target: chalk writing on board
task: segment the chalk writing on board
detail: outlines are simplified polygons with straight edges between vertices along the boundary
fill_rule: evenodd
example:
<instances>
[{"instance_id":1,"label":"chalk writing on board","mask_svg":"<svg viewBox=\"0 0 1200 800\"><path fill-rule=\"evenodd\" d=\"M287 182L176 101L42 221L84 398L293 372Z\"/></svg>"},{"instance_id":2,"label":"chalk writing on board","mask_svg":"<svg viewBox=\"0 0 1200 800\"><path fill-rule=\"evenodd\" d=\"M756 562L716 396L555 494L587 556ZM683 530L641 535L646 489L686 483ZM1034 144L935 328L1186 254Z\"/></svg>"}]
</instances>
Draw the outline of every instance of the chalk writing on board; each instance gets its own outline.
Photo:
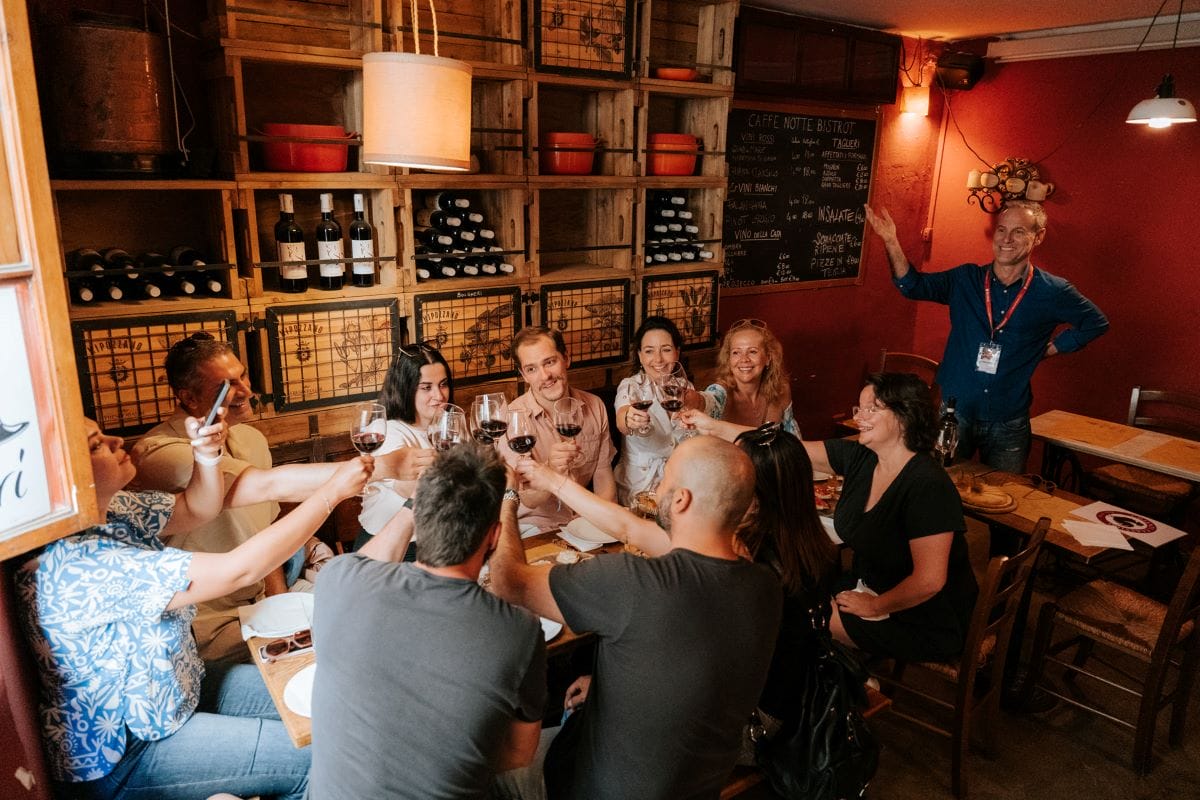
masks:
<instances>
[{"instance_id":1,"label":"chalk writing on board","mask_svg":"<svg viewBox=\"0 0 1200 800\"><path fill-rule=\"evenodd\" d=\"M742 109L730 111L728 140L729 188L724 214L725 288L779 285L857 277L859 271L864 227L863 204L868 200L876 127L875 121Z\"/></svg>"}]
</instances>

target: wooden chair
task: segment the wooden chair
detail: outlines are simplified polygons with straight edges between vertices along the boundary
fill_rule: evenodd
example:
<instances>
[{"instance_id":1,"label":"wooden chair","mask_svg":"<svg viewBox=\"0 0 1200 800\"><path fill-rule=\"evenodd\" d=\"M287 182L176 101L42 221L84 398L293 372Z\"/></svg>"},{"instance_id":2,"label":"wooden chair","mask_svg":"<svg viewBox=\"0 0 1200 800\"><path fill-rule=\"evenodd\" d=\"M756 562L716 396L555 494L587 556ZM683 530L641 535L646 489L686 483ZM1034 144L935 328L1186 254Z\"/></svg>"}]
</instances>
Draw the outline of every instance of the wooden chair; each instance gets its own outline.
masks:
<instances>
[{"instance_id":1,"label":"wooden chair","mask_svg":"<svg viewBox=\"0 0 1200 800\"><path fill-rule=\"evenodd\" d=\"M1052 695L1072 705L1134 731L1132 765L1137 774L1146 775L1151 767L1153 739L1160 710L1172 706L1168 743L1175 748L1182 740L1190 694L1200 656L1200 632L1196 631L1200 618L1200 547L1192 553L1168 606L1108 580L1095 580L1070 592L1056 602L1049 602L1041 609L1035 636L1030 678ZM1118 718L1112 711L1087 704L1074 681L1080 674L1139 699L1136 721ZM1047 661L1065 668L1063 679L1074 696L1067 696L1042 680ZM1077 635L1050 646L1057 626L1069 627ZM1123 656L1125 664L1115 664L1093 651L1097 646ZM1108 677L1084 669L1091 658L1109 671ZM1126 668L1138 660L1147 667L1142 675L1135 675ZM1055 657L1073 646L1077 647L1070 663ZM1166 691L1168 671L1177 673L1171 689Z\"/></svg>"},{"instance_id":2,"label":"wooden chair","mask_svg":"<svg viewBox=\"0 0 1200 800\"><path fill-rule=\"evenodd\" d=\"M1088 493L1146 515L1162 519L1173 519L1195 493L1195 486L1188 481L1126 464L1111 464L1091 471L1084 477ZM1200 441L1200 396L1168 391L1143 389L1136 385L1132 390L1127 425L1147 429Z\"/></svg>"},{"instance_id":3,"label":"wooden chair","mask_svg":"<svg viewBox=\"0 0 1200 800\"><path fill-rule=\"evenodd\" d=\"M990 560L973 612L963 653L956 663L922 662L914 665L941 682L942 696L916 687L903 679L909 664L897 661L889 675L875 674L886 692L898 701L898 692L918 696L934 706L953 712L952 728L947 729L910 713L898 703L892 706L892 713L951 739L951 784L955 798L967 797L967 781L964 768L972 725L977 715L981 724L981 739L985 752L995 751L995 719L998 714L1003 683L1003 673L1012 632L1034 564L1050 524L1049 518L1043 517L1037 523L1025 548L1012 557L998 556ZM953 703L945 698L946 688L953 693ZM986 680L980 681L980 673L988 672Z\"/></svg>"},{"instance_id":4,"label":"wooden chair","mask_svg":"<svg viewBox=\"0 0 1200 800\"><path fill-rule=\"evenodd\" d=\"M936 377L940 364L937 360L916 354L890 351L881 348L880 371L885 372L913 373L922 379L930 389L930 397L935 409L941 406L940 388L937 384Z\"/></svg>"}]
</instances>

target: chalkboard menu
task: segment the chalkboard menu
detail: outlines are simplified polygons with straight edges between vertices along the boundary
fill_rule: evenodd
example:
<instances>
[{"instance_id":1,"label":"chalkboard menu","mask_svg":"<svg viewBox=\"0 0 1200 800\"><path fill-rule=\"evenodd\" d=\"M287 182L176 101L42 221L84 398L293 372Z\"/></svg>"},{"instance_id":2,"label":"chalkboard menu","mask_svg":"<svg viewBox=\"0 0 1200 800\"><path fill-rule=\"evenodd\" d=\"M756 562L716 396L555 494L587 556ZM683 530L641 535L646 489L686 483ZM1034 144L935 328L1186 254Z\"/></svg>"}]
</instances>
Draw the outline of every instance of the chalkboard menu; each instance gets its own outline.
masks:
<instances>
[{"instance_id":1,"label":"chalkboard menu","mask_svg":"<svg viewBox=\"0 0 1200 800\"><path fill-rule=\"evenodd\" d=\"M820 116L759 109L733 108L729 115L727 154L729 180L723 231L725 262L722 290L733 294L775 288L796 288L796 284L841 284L854 282L859 276L865 219L862 208L868 199L876 131L875 119Z\"/></svg>"}]
</instances>

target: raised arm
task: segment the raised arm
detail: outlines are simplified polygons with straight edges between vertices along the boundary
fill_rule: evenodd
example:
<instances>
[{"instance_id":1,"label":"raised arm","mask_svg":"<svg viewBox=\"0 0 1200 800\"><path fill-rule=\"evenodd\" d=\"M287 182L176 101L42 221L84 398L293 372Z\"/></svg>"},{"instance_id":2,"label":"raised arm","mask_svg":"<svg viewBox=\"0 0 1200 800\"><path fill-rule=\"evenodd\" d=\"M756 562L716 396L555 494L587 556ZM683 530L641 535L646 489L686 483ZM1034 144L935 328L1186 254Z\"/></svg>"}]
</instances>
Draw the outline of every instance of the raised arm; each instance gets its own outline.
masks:
<instances>
[{"instance_id":1,"label":"raised arm","mask_svg":"<svg viewBox=\"0 0 1200 800\"><path fill-rule=\"evenodd\" d=\"M884 245L893 276L898 279L903 278L909 271L910 267L909 262L899 242L895 223L887 209L882 206L877 214L868 205L863 204L867 222L875 234L879 236Z\"/></svg>"},{"instance_id":2,"label":"raised arm","mask_svg":"<svg viewBox=\"0 0 1200 800\"><path fill-rule=\"evenodd\" d=\"M670 540L666 533L653 521L643 519L612 501L601 497L570 479L534 462L526 462L520 466L520 475L533 487L554 494L581 516L622 542L630 543L652 556L662 555L670 550Z\"/></svg>"},{"instance_id":3,"label":"raised arm","mask_svg":"<svg viewBox=\"0 0 1200 800\"><path fill-rule=\"evenodd\" d=\"M222 418L210 426L201 428L202 422L194 417L188 417L185 422L186 430L191 437L191 446L195 463L191 471L191 477L183 492L176 495L174 511L159 535L165 538L188 531L215 518L221 512L224 489L224 481L220 466L222 450L228 429Z\"/></svg>"},{"instance_id":4,"label":"raised arm","mask_svg":"<svg viewBox=\"0 0 1200 800\"><path fill-rule=\"evenodd\" d=\"M234 590L258 581L289 558L315 532L337 503L359 492L370 476L373 464L370 456L361 456L339 464L331 479L307 498L295 510L227 553L194 553L188 571L189 586L173 596L167 609L172 610L228 595Z\"/></svg>"},{"instance_id":5,"label":"raised arm","mask_svg":"<svg viewBox=\"0 0 1200 800\"><path fill-rule=\"evenodd\" d=\"M491 590L502 599L525 608L540 616L562 622L564 618L549 587L549 568L531 566L526 561L517 520L518 501L507 492L502 502L500 515L501 531L497 548L491 559ZM516 477L510 468L509 472L508 489L515 489Z\"/></svg>"},{"instance_id":6,"label":"raised arm","mask_svg":"<svg viewBox=\"0 0 1200 800\"><path fill-rule=\"evenodd\" d=\"M398 562L403 560L414 531L414 521L411 506L406 504L374 536L356 552L376 560Z\"/></svg>"}]
</instances>

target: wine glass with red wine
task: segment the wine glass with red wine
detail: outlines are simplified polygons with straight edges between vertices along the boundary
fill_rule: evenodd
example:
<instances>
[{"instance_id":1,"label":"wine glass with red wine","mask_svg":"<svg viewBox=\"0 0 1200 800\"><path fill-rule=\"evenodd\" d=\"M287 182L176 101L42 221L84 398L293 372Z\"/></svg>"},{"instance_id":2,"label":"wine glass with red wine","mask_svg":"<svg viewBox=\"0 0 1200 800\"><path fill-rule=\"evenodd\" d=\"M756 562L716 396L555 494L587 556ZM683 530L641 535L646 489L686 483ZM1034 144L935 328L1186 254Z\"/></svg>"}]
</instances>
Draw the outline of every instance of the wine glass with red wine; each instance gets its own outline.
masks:
<instances>
[{"instance_id":1,"label":"wine glass with red wine","mask_svg":"<svg viewBox=\"0 0 1200 800\"><path fill-rule=\"evenodd\" d=\"M655 400L655 391L654 382L648 374L643 371L634 376L629 384L629 405L640 412L648 412ZM642 437L649 436L653 429L654 422L652 417L645 426L638 428L630 428L627 435Z\"/></svg>"},{"instance_id":2,"label":"wine glass with red wine","mask_svg":"<svg viewBox=\"0 0 1200 800\"><path fill-rule=\"evenodd\" d=\"M472 420L473 434L477 441L483 444L491 444L504 436L508 428L506 396L502 393L487 393L475 397L472 406Z\"/></svg>"},{"instance_id":3,"label":"wine glass with red wine","mask_svg":"<svg viewBox=\"0 0 1200 800\"><path fill-rule=\"evenodd\" d=\"M354 408L350 433L351 442L357 451L363 454L370 454L382 447L386 438L386 409L382 404L371 402L358 403ZM360 495L364 497L374 490L369 482Z\"/></svg>"},{"instance_id":4,"label":"wine glass with red wine","mask_svg":"<svg viewBox=\"0 0 1200 800\"><path fill-rule=\"evenodd\" d=\"M536 443L536 435L529 417L528 413L522 410L516 410L510 409L508 414L507 439L509 447L515 452L521 455L527 455L532 451Z\"/></svg>"},{"instance_id":5,"label":"wine glass with red wine","mask_svg":"<svg viewBox=\"0 0 1200 800\"><path fill-rule=\"evenodd\" d=\"M468 431L465 413L460 407L450 404L444 404L427 431L431 446L436 451L443 452L467 439Z\"/></svg>"},{"instance_id":6,"label":"wine glass with red wine","mask_svg":"<svg viewBox=\"0 0 1200 800\"><path fill-rule=\"evenodd\" d=\"M689 438L696 435L696 431L687 431L681 434L679 432L676 414L684 409L686 395L689 387L689 383L682 366L679 362L675 362L669 370L657 379L656 383L659 403L670 416L678 439Z\"/></svg>"},{"instance_id":7,"label":"wine glass with red wine","mask_svg":"<svg viewBox=\"0 0 1200 800\"><path fill-rule=\"evenodd\" d=\"M557 432L565 438L572 440L582 432L582 416L583 404L580 400L570 397L562 397L554 403L554 422Z\"/></svg>"}]
</instances>

